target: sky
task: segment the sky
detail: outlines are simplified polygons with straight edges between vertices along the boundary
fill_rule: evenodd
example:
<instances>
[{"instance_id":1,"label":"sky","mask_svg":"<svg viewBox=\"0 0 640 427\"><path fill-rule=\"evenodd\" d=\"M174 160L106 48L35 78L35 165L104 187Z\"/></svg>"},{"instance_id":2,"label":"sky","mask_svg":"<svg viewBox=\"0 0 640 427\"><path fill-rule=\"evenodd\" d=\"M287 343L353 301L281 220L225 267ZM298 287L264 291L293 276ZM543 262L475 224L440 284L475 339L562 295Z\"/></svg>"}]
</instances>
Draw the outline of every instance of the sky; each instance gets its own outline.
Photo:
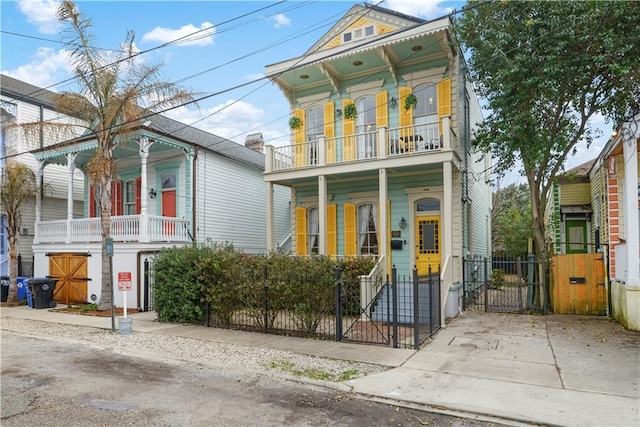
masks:
<instances>
[{"instance_id":1,"label":"sky","mask_svg":"<svg viewBox=\"0 0 640 427\"><path fill-rule=\"evenodd\" d=\"M289 144L289 106L284 96L274 84L264 78L265 66L299 56L326 33L356 2L346 1L189 1L76 1L79 11L92 22L93 45L103 49L118 50L130 30L134 32L134 50L147 51L136 59L151 64L162 63L162 77L207 98L193 108L184 107L165 113L169 117L242 144L248 134L262 133L266 144L279 145ZM73 70L68 59L68 49L64 44L65 37L64 26L55 19L59 0L0 0L1 27L0 40L1 55L0 69L1 73L56 92L73 90ZM415 0L383 0L380 6L424 19L433 19L463 8L465 1ZM611 126L598 117L592 124L602 129L602 136L588 149L579 145L577 155L567 161L566 170L595 158L611 135ZM516 170L498 182L502 186L515 182L524 182ZM161 46L180 37L181 42Z\"/></svg>"}]
</instances>

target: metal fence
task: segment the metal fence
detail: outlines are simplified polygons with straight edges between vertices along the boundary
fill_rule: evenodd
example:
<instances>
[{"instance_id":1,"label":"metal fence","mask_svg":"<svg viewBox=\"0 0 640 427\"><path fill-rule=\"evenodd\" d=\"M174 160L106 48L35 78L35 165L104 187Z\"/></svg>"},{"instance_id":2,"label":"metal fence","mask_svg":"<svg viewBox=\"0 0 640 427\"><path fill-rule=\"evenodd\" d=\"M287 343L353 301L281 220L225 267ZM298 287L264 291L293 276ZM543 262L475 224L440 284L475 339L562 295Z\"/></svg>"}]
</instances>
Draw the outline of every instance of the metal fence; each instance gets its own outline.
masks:
<instances>
[{"instance_id":1,"label":"metal fence","mask_svg":"<svg viewBox=\"0 0 640 427\"><path fill-rule=\"evenodd\" d=\"M536 260L532 254L525 258L494 257L490 259L485 257L470 257L463 260L463 283L464 289L463 310L479 310L488 312L537 313L546 313L548 299L547 262Z\"/></svg>"},{"instance_id":2,"label":"metal fence","mask_svg":"<svg viewBox=\"0 0 640 427\"><path fill-rule=\"evenodd\" d=\"M412 277L397 277L396 268L392 269L391 281L383 282L379 279L361 276L357 279L345 280L340 270L334 271L334 282L330 283L310 277L298 283L294 294L283 295L283 288L269 285L266 270L259 286L251 286L245 290L239 290L232 307L217 311L210 303L206 306L205 321L208 326L282 335L304 337L326 340L352 342L401 348L419 348L440 326L440 274L431 274L425 279L418 280L417 272L414 268Z\"/></svg>"}]
</instances>

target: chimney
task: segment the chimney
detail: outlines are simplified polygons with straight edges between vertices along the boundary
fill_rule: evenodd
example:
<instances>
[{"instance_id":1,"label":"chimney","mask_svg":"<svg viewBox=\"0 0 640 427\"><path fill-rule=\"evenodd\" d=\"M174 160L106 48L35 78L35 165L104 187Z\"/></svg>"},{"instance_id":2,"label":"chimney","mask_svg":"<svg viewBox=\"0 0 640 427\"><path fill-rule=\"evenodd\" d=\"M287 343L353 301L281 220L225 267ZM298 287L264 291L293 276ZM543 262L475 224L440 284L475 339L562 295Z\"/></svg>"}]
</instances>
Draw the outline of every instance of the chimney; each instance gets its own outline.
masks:
<instances>
[{"instance_id":1,"label":"chimney","mask_svg":"<svg viewBox=\"0 0 640 427\"><path fill-rule=\"evenodd\" d=\"M256 133L252 134L248 134L245 141L245 146L248 148L260 153L264 153L264 142L263 138L262 133Z\"/></svg>"}]
</instances>

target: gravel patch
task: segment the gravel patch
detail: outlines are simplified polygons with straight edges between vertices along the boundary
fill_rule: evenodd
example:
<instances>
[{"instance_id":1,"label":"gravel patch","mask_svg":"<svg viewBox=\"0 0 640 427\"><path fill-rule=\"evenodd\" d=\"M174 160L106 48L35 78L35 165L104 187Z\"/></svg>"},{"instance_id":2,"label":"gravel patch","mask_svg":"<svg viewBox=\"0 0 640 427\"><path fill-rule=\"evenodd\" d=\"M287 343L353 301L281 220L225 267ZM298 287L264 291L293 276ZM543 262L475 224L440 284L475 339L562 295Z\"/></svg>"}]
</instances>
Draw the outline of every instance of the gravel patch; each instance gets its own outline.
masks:
<instances>
[{"instance_id":1,"label":"gravel patch","mask_svg":"<svg viewBox=\"0 0 640 427\"><path fill-rule=\"evenodd\" d=\"M166 362L182 362L221 367L233 367L279 374L301 378L333 382L345 381L385 371L389 368L380 365L346 361L298 354L291 352L179 337L134 331L130 334L117 334L105 329L9 317L2 317L0 325L2 330L59 341L86 345Z\"/></svg>"}]
</instances>

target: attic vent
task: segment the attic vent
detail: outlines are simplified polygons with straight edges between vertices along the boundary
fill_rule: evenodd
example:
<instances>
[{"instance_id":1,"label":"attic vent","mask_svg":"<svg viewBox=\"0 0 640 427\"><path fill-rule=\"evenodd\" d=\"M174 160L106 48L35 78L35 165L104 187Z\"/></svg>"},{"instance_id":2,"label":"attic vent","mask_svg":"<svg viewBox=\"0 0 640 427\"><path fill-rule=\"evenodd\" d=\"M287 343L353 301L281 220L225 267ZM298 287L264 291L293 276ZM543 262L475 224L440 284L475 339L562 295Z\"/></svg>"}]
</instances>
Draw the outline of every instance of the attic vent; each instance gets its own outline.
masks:
<instances>
[{"instance_id":1,"label":"attic vent","mask_svg":"<svg viewBox=\"0 0 640 427\"><path fill-rule=\"evenodd\" d=\"M372 24L371 26L367 26L362 28L358 28L351 31L343 33L343 42L348 42L357 40L366 37L371 36L375 34L375 28Z\"/></svg>"},{"instance_id":2,"label":"attic vent","mask_svg":"<svg viewBox=\"0 0 640 427\"><path fill-rule=\"evenodd\" d=\"M255 133L253 134L248 134L245 140L245 146L248 148L260 153L264 153L264 141L262 133Z\"/></svg>"}]
</instances>

